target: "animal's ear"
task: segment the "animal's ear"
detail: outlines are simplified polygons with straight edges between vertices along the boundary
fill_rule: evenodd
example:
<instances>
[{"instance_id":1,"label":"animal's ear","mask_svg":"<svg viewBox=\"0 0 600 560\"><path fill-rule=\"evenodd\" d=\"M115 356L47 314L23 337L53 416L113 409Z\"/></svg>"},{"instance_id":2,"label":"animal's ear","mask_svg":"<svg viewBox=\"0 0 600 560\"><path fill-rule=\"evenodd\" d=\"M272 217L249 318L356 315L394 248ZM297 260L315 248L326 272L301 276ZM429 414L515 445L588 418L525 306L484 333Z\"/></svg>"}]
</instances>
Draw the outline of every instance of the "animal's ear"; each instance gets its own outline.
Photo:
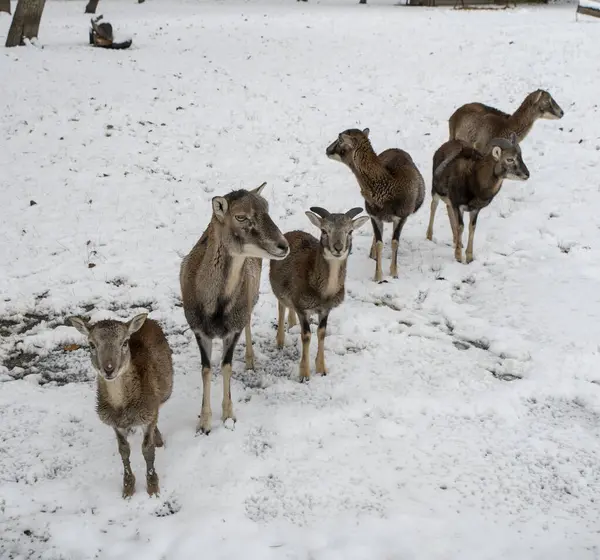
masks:
<instances>
[{"instance_id":1,"label":"animal's ear","mask_svg":"<svg viewBox=\"0 0 600 560\"><path fill-rule=\"evenodd\" d=\"M511 142L515 147L518 143L518 139L516 134L513 130L510 135L509 140Z\"/></svg>"},{"instance_id":2,"label":"animal's ear","mask_svg":"<svg viewBox=\"0 0 600 560\"><path fill-rule=\"evenodd\" d=\"M492 149L492 154L493 158L497 161L500 159L502 152L501 148L498 146L494 146Z\"/></svg>"},{"instance_id":3,"label":"animal's ear","mask_svg":"<svg viewBox=\"0 0 600 560\"><path fill-rule=\"evenodd\" d=\"M351 136L345 133L340 133L339 138L340 142L348 144L349 143L351 143Z\"/></svg>"},{"instance_id":4,"label":"animal's ear","mask_svg":"<svg viewBox=\"0 0 600 560\"><path fill-rule=\"evenodd\" d=\"M536 92L536 96L534 98L534 102L535 104L539 103L543 95L544 91L543 90L539 90Z\"/></svg>"},{"instance_id":5,"label":"animal's ear","mask_svg":"<svg viewBox=\"0 0 600 560\"><path fill-rule=\"evenodd\" d=\"M228 203L225 197L213 197L212 202L213 212L219 221L223 222L228 209Z\"/></svg>"},{"instance_id":6,"label":"animal's ear","mask_svg":"<svg viewBox=\"0 0 600 560\"><path fill-rule=\"evenodd\" d=\"M309 211L306 211L305 213L307 217L308 217L312 224L321 229L322 225L322 219L314 213Z\"/></svg>"},{"instance_id":7,"label":"animal's ear","mask_svg":"<svg viewBox=\"0 0 600 560\"><path fill-rule=\"evenodd\" d=\"M364 130L363 128L363 134L368 138L370 131L370 129L369 128L365 128Z\"/></svg>"},{"instance_id":8,"label":"animal's ear","mask_svg":"<svg viewBox=\"0 0 600 560\"><path fill-rule=\"evenodd\" d=\"M127 323L129 336L130 335L138 331L142 326L146 320L148 315L147 313L143 313L135 316Z\"/></svg>"},{"instance_id":9,"label":"animal's ear","mask_svg":"<svg viewBox=\"0 0 600 560\"><path fill-rule=\"evenodd\" d=\"M352 221L353 229L355 230L359 228L369 221L370 217L368 216L362 216L357 218Z\"/></svg>"},{"instance_id":10,"label":"animal's ear","mask_svg":"<svg viewBox=\"0 0 600 560\"><path fill-rule=\"evenodd\" d=\"M89 328L81 317L73 316L66 319L66 323L76 328L79 332L85 336L89 336Z\"/></svg>"},{"instance_id":11,"label":"animal's ear","mask_svg":"<svg viewBox=\"0 0 600 560\"><path fill-rule=\"evenodd\" d=\"M267 182L263 182L260 186L255 189L251 190L250 192L257 195L261 195L262 192L267 184Z\"/></svg>"}]
</instances>

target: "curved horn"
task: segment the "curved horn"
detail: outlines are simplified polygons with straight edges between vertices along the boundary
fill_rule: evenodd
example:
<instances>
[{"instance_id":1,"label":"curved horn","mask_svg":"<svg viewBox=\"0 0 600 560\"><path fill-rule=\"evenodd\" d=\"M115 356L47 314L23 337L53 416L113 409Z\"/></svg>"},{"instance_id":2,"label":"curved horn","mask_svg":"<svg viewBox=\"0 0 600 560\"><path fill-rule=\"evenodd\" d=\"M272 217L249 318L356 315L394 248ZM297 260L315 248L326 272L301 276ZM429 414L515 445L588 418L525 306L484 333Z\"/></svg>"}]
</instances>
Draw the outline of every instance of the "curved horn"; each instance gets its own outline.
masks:
<instances>
[{"instance_id":1,"label":"curved horn","mask_svg":"<svg viewBox=\"0 0 600 560\"><path fill-rule=\"evenodd\" d=\"M349 210L345 213L346 216L350 218L353 218L362 212L364 210L360 207L356 207Z\"/></svg>"},{"instance_id":2,"label":"curved horn","mask_svg":"<svg viewBox=\"0 0 600 560\"><path fill-rule=\"evenodd\" d=\"M512 147L513 147L513 145L510 141L503 138L495 138L490 141L490 147L497 146L501 148L502 149L508 149Z\"/></svg>"},{"instance_id":3,"label":"curved horn","mask_svg":"<svg viewBox=\"0 0 600 560\"><path fill-rule=\"evenodd\" d=\"M324 218L328 217L330 214L330 212L323 208L319 207L310 207L310 210L321 217Z\"/></svg>"}]
</instances>

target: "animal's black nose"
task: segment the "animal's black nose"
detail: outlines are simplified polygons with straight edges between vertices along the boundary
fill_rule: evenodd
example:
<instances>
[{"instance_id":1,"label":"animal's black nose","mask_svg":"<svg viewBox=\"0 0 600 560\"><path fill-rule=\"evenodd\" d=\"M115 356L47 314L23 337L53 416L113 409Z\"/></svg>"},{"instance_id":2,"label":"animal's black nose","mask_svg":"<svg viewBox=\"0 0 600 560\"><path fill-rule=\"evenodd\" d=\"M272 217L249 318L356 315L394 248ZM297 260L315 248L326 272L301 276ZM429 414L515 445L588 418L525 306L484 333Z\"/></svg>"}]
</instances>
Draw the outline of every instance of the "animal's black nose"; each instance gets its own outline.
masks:
<instances>
[{"instance_id":1,"label":"animal's black nose","mask_svg":"<svg viewBox=\"0 0 600 560\"><path fill-rule=\"evenodd\" d=\"M282 252L287 251L289 246L288 245L287 243L281 242L277 244L277 249L281 251Z\"/></svg>"},{"instance_id":2,"label":"animal's black nose","mask_svg":"<svg viewBox=\"0 0 600 560\"><path fill-rule=\"evenodd\" d=\"M111 373L114 371L114 365L111 363L109 363L104 366L104 370L105 372L110 374Z\"/></svg>"},{"instance_id":3,"label":"animal's black nose","mask_svg":"<svg viewBox=\"0 0 600 560\"><path fill-rule=\"evenodd\" d=\"M343 248L343 244L341 243L335 243L334 245L334 249L339 252L341 252Z\"/></svg>"}]
</instances>

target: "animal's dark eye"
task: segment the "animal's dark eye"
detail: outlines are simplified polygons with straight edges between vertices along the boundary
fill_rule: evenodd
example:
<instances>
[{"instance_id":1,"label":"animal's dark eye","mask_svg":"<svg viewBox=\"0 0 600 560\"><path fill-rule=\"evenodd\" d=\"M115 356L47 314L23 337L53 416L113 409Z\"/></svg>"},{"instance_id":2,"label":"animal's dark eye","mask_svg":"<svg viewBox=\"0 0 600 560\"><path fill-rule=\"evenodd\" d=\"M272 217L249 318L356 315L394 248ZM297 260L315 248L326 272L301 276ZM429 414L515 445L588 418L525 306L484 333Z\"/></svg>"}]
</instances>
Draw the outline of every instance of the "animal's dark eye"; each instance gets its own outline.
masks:
<instances>
[{"instance_id":1,"label":"animal's dark eye","mask_svg":"<svg viewBox=\"0 0 600 560\"><path fill-rule=\"evenodd\" d=\"M238 222L243 222L247 220L247 217L243 215L236 215L235 218Z\"/></svg>"},{"instance_id":2,"label":"animal's dark eye","mask_svg":"<svg viewBox=\"0 0 600 560\"><path fill-rule=\"evenodd\" d=\"M92 342L90 341L89 343L90 349L95 351L96 349L96 345Z\"/></svg>"},{"instance_id":3,"label":"animal's dark eye","mask_svg":"<svg viewBox=\"0 0 600 560\"><path fill-rule=\"evenodd\" d=\"M507 163L511 164L515 162L514 158L507 158L506 161Z\"/></svg>"},{"instance_id":4,"label":"animal's dark eye","mask_svg":"<svg viewBox=\"0 0 600 560\"><path fill-rule=\"evenodd\" d=\"M322 235L326 235L324 236L328 235L327 231L324 229L321 230Z\"/></svg>"},{"instance_id":5,"label":"animal's dark eye","mask_svg":"<svg viewBox=\"0 0 600 560\"><path fill-rule=\"evenodd\" d=\"M122 348L125 349L128 347L128 340L127 340L123 342Z\"/></svg>"}]
</instances>

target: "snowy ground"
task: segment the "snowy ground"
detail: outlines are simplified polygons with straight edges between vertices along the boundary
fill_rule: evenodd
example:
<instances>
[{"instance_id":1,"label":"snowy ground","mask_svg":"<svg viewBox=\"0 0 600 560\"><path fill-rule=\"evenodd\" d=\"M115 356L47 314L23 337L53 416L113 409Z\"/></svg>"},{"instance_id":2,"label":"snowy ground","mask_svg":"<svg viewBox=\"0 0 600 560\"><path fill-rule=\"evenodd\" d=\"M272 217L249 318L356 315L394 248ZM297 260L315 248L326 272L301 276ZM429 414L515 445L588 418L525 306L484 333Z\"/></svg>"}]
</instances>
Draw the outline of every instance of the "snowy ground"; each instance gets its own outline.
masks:
<instances>
[{"instance_id":1,"label":"snowy ground","mask_svg":"<svg viewBox=\"0 0 600 560\"><path fill-rule=\"evenodd\" d=\"M43 50L24 48L1 52L0 177L1 238L0 381L0 559L135 559L492 560L594 560L600 558L600 393L599 344L600 68L596 62L598 21L587 18L575 24L574 6L474 12L394 7L391 3L359 6L350 0L331 4L146 1L101 0L102 12L122 34L135 36L132 50L112 52L88 48L84 2L48 2L42 25ZM373 284L369 226L359 232L349 264L346 304L332 313L326 351L331 376L297 383L298 331L288 335L284 352L275 351L275 303L264 268L261 295L253 320L258 371L243 372L243 343L235 353L233 394L238 423L234 432L220 426L217 412L210 437L193 437L201 396L200 359L179 304L178 264L208 224L211 196L266 181L272 216L284 231L300 227L316 234L303 212L315 203L339 212L363 203L350 171L323 156L325 148L343 128L368 125L375 148L401 147L410 151L429 184L432 153L447 136L447 118L459 104L477 99L510 110L538 86L548 89L567 113L561 122L539 122L521 147L532 178L526 183L509 183L479 220L472 265L454 263L446 215L440 208L433 243L425 240L430 198L405 228L400 247L401 278L382 285ZM128 503L120 498L121 464L112 432L95 416L93 380L86 351L64 346L84 342L75 330L61 325L74 312L129 317L143 308L164 325L175 353L175 393L160 414L167 447L156 454L162 497L150 500L145 493L139 434L131 446L139 493ZM219 412L221 378L213 382L213 409ZM5 37L10 18L0 13L0 37ZM389 242L383 265L389 269Z\"/></svg>"}]
</instances>

